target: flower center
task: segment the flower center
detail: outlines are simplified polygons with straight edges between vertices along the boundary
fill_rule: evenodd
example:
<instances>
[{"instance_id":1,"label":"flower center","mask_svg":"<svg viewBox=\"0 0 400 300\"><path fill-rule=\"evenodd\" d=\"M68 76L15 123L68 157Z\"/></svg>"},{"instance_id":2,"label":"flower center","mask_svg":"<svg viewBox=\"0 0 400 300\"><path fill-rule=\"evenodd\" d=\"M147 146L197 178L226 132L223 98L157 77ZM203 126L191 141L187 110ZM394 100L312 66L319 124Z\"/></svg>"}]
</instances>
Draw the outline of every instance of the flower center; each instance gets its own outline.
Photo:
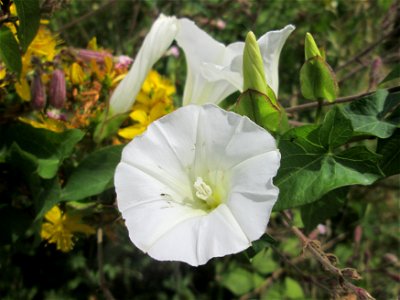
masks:
<instances>
[{"instance_id":1,"label":"flower center","mask_svg":"<svg viewBox=\"0 0 400 300\"><path fill-rule=\"evenodd\" d=\"M209 199L213 192L210 186L205 183L202 177L197 177L196 181L194 183L194 187L196 191L196 196L201 199L207 202L207 203L210 201L206 201Z\"/></svg>"}]
</instances>

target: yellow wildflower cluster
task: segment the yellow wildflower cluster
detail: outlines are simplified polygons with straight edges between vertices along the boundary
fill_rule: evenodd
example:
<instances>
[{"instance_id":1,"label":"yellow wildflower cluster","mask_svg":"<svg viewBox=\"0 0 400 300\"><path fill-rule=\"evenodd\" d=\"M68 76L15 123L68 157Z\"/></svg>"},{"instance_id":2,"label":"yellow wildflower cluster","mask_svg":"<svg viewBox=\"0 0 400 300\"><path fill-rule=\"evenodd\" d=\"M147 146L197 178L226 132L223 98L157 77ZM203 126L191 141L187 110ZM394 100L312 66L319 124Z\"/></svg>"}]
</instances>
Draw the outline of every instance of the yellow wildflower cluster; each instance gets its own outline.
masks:
<instances>
[{"instance_id":1,"label":"yellow wildflower cluster","mask_svg":"<svg viewBox=\"0 0 400 300\"><path fill-rule=\"evenodd\" d=\"M150 123L172 111L174 107L173 104L172 96L175 92L175 87L168 80L164 78L156 71L151 70L140 91L132 108L132 111L129 116L133 123L133 124L118 131L118 135L126 139L132 139L136 136L144 132Z\"/></svg>"},{"instance_id":2,"label":"yellow wildflower cluster","mask_svg":"<svg viewBox=\"0 0 400 300\"><path fill-rule=\"evenodd\" d=\"M81 223L81 217L77 215L71 215L67 213L63 213L58 206L55 206L46 213L45 218L46 222L42 223L41 234L42 239L46 240L50 243L56 244L57 249L63 252L67 252L73 249L74 243L74 233L94 234L95 230L90 226Z\"/></svg>"}]
</instances>

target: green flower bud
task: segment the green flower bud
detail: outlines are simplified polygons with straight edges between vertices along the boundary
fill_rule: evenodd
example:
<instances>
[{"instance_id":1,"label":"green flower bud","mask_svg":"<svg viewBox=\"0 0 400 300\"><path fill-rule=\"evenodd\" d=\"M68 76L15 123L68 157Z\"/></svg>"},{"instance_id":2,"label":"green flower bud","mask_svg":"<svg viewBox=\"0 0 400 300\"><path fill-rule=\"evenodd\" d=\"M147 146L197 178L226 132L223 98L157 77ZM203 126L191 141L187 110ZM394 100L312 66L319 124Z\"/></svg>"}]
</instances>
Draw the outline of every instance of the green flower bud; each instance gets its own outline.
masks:
<instances>
[{"instance_id":1,"label":"green flower bud","mask_svg":"<svg viewBox=\"0 0 400 300\"><path fill-rule=\"evenodd\" d=\"M322 56L318 47L315 41L310 33L307 33L305 39L305 59L308 60L312 58L317 56L322 57Z\"/></svg>"},{"instance_id":2,"label":"green flower bud","mask_svg":"<svg viewBox=\"0 0 400 300\"><path fill-rule=\"evenodd\" d=\"M267 86L263 63L261 54L260 49L255 36L253 32L249 32L246 37L243 58L243 79L244 77L243 91L250 89L255 90L263 94L267 94Z\"/></svg>"}]
</instances>

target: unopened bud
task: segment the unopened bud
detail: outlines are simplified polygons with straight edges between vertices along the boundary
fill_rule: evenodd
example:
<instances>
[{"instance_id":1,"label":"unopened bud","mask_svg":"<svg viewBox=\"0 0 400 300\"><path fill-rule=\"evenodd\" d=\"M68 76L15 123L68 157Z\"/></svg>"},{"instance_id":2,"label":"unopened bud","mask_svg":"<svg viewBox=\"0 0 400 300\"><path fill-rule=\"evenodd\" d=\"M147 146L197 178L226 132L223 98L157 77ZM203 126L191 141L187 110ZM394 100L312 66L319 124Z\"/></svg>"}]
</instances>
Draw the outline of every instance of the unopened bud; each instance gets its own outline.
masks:
<instances>
[{"instance_id":1,"label":"unopened bud","mask_svg":"<svg viewBox=\"0 0 400 300\"><path fill-rule=\"evenodd\" d=\"M113 56L109 53L104 51L97 51L84 49L81 49L77 50L77 57L86 62L90 62L93 60L94 60L99 63L104 63L106 57L111 57Z\"/></svg>"},{"instance_id":2,"label":"unopened bud","mask_svg":"<svg viewBox=\"0 0 400 300\"><path fill-rule=\"evenodd\" d=\"M267 86L264 69L263 63L261 55L260 49L255 36L253 32L249 32L246 37L243 58L243 77L244 79L243 90L252 89L264 94L267 94Z\"/></svg>"},{"instance_id":3,"label":"unopened bud","mask_svg":"<svg viewBox=\"0 0 400 300\"><path fill-rule=\"evenodd\" d=\"M50 84L49 95L49 100L51 105L56 108L62 108L64 105L66 98L66 83L64 73L62 70L58 69L53 72Z\"/></svg>"},{"instance_id":4,"label":"unopened bud","mask_svg":"<svg viewBox=\"0 0 400 300\"><path fill-rule=\"evenodd\" d=\"M316 56L322 57L322 56L315 41L313 37L310 33L308 33L306 34L305 43L305 59L308 60Z\"/></svg>"},{"instance_id":5,"label":"unopened bud","mask_svg":"<svg viewBox=\"0 0 400 300\"><path fill-rule=\"evenodd\" d=\"M36 73L31 84L31 93L32 97L31 99L32 107L35 109L39 110L44 108L46 104L46 92L45 87L41 79L41 78L40 74Z\"/></svg>"}]
</instances>

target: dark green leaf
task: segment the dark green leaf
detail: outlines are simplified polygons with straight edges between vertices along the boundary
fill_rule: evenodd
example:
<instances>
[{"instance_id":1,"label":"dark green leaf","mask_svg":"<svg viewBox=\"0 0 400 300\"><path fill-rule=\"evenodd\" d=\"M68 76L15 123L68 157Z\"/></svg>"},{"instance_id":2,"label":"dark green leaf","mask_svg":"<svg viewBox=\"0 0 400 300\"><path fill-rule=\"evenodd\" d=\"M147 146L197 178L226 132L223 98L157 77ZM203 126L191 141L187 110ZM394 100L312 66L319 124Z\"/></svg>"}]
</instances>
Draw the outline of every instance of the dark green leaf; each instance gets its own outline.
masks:
<instances>
[{"instance_id":1,"label":"dark green leaf","mask_svg":"<svg viewBox=\"0 0 400 300\"><path fill-rule=\"evenodd\" d=\"M6 67L12 71L17 73L18 77L21 72L22 66L21 57L18 44L13 34L9 28L5 26L1 26L0 31L0 59L5 63Z\"/></svg>"},{"instance_id":2,"label":"dark green leaf","mask_svg":"<svg viewBox=\"0 0 400 300\"><path fill-rule=\"evenodd\" d=\"M348 119L344 117L342 113L337 106L326 114L324 121L319 132L320 138L320 143L327 149L331 150L345 143L352 137L353 133L351 127L351 123Z\"/></svg>"},{"instance_id":3,"label":"dark green leaf","mask_svg":"<svg viewBox=\"0 0 400 300\"><path fill-rule=\"evenodd\" d=\"M335 148L349 139L351 127L349 123L344 120L341 110L337 109L326 117L324 124L320 126L312 125L292 129L281 138L279 146L282 155L281 166L274 181L280 189L279 200L273 209L278 210L300 206L316 201L329 192L337 188L355 184L368 185L381 177L382 173L378 165L379 156L371 152L364 147L355 147L342 151ZM323 137L322 131L332 137ZM324 144L321 144L321 138Z\"/></svg>"},{"instance_id":4,"label":"dark green leaf","mask_svg":"<svg viewBox=\"0 0 400 300\"><path fill-rule=\"evenodd\" d=\"M25 52L30 44L34 38L39 28L40 22L40 11L39 0L14 0L15 6L16 4L17 14L19 18L18 37L23 50Z\"/></svg>"},{"instance_id":5,"label":"dark green leaf","mask_svg":"<svg viewBox=\"0 0 400 300\"><path fill-rule=\"evenodd\" d=\"M322 57L317 56L310 59L305 62L301 69L300 74L300 78L301 90L302 94L306 99L313 100L324 99L330 101L332 101L336 99L338 92L338 86L335 75L330 66L324 61Z\"/></svg>"},{"instance_id":6,"label":"dark green leaf","mask_svg":"<svg viewBox=\"0 0 400 300\"><path fill-rule=\"evenodd\" d=\"M315 228L318 224L322 223L331 217L335 216L340 210L342 208L347 196L348 188L339 188L341 189L334 190L330 192L317 201L309 204L307 204L301 207L301 215L303 222L306 231L309 232Z\"/></svg>"},{"instance_id":7,"label":"dark green leaf","mask_svg":"<svg viewBox=\"0 0 400 300\"><path fill-rule=\"evenodd\" d=\"M400 120L399 114L400 96L400 92L396 92L389 94L387 90L379 90L373 94L356 101L354 101L344 107L343 113L352 122L353 130L361 134L370 134L382 138L388 138L399 124Z\"/></svg>"},{"instance_id":8,"label":"dark green leaf","mask_svg":"<svg viewBox=\"0 0 400 300\"><path fill-rule=\"evenodd\" d=\"M116 146L110 146L99 150L86 157L74 171L69 178L65 187L62 191L62 200L80 200L91 196L96 195L113 186L113 178L116 166L120 160L121 152L124 145L118 145Z\"/></svg>"},{"instance_id":9,"label":"dark green leaf","mask_svg":"<svg viewBox=\"0 0 400 300\"><path fill-rule=\"evenodd\" d=\"M76 143L82 139L84 135L82 131L74 129L60 133L56 133L48 130L35 128L25 124L17 124L9 129L7 132L7 139L10 143L18 145L18 149L13 146L13 154L17 149L20 153L20 154L37 166L36 171L42 178L49 179L55 176L59 167L64 159L70 155Z\"/></svg>"},{"instance_id":10,"label":"dark green leaf","mask_svg":"<svg viewBox=\"0 0 400 300\"><path fill-rule=\"evenodd\" d=\"M382 154L382 160L380 161L380 165L382 170L385 174L387 176L395 175L400 173L400 129L397 129L391 137L387 139L379 139L377 149L377 153Z\"/></svg>"}]
</instances>

